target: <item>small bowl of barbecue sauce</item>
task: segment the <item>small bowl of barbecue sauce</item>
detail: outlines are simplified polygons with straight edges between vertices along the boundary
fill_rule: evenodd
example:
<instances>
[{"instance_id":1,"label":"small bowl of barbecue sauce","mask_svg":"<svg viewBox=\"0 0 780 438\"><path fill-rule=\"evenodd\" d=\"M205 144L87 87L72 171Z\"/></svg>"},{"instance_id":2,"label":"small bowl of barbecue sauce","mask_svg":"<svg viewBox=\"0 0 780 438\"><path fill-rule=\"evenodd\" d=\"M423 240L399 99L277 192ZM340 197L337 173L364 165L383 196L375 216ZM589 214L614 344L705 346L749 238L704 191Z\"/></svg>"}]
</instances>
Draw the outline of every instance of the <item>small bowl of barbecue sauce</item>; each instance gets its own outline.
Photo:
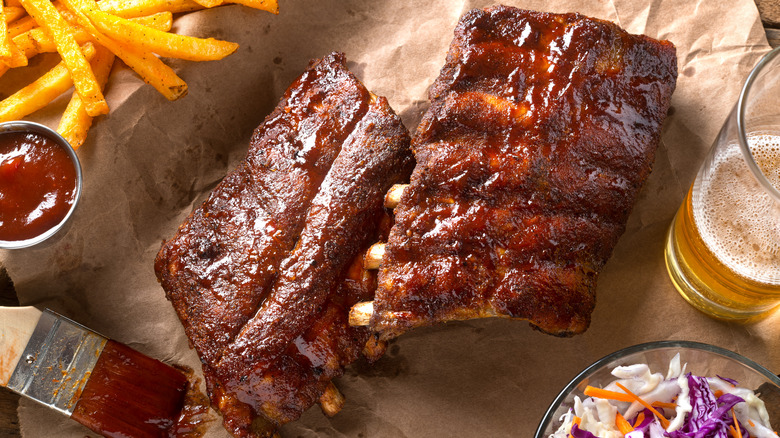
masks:
<instances>
[{"instance_id":1,"label":"small bowl of barbecue sauce","mask_svg":"<svg viewBox=\"0 0 780 438\"><path fill-rule=\"evenodd\" d=\"M24 121L0 123L0 248L9 249L25 248L42 242L55 234L67 223L79 200L82 186L82 176L80 164L76 153L67 141L55 131L43 125Z\"/></svg>"}]
</instances>

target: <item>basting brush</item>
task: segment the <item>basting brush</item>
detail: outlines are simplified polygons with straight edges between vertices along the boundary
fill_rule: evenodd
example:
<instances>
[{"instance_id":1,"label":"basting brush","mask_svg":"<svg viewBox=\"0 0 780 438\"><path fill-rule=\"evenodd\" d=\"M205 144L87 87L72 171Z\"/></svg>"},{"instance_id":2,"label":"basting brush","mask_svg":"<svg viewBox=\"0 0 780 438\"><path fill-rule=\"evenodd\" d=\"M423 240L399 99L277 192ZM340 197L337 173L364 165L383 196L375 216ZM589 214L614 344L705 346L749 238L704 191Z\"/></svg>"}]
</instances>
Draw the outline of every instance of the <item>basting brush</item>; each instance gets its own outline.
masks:
<instances>
[{"instance_id":1,"label":"basting brush","mask_svg":"<svg viewBox=\"0 0 780 438\"><path fill-rule=\"evenodd\" d=\"M85 327L49 310L41 311L32 307L0 307L0 384L21 395L59 411L96 432L108 437L167 437L176 425L182 412L188 385L187 376L182 372L155 359L150 358L124 345L106 338Z\"/></svg>"}]
</instances>

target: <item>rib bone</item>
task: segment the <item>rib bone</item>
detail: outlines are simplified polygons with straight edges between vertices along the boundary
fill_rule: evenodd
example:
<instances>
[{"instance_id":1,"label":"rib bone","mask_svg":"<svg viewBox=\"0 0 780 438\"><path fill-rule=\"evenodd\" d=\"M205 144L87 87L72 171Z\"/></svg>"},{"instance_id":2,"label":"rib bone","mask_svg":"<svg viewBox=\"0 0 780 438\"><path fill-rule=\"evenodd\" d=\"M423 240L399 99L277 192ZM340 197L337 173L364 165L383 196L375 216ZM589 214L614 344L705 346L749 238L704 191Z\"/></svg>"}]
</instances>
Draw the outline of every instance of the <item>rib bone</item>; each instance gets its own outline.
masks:
<instances>
[{"instance_id":1,"label":"rib bone","mask_svg":"<svg viewBox=\"0 0 780 438\"><path fill-rule=\"evenodd\" d=\"M374 270L379 268L383 257L385 252L385 243L379 242L374 244L369 248L364 257L363 264L364 269L369 270Z\"/></svg>"},{"instance_id":2,"label":"rib bone","mask_svg":"<svg viewBox=\"0 0 780 438\"><path fill-rule=\"evenodd\" d=\"M320 404L323 411L328 417L332 417L338 413L342 408L345 402L345 398L332 382L330 382L320 398Z\"/></svg>"},{"instance_id":3,"label":"rib bone","mask_svg":"<svg viewBox=\"0 0 780 438\"><path fill-rule=\"evenodd\" d=\"M386 208L390 208L392 209L396 207L400 201L401 198L404 191L408 186L408 184L394 184L387 193L385 198L384 205Z\"/></svg>"},{"instance_id":4,"label":"rib bone","mask_svg":"<svg viewBox=\"0 0 780 438\"><path fill-rule=\"evenodd\" d=\"M348 321L350 326L367 326L373 313L373 301L368 301L366 302L361 302L356 304L351 308Z\"/></svg>"}]
</instances>

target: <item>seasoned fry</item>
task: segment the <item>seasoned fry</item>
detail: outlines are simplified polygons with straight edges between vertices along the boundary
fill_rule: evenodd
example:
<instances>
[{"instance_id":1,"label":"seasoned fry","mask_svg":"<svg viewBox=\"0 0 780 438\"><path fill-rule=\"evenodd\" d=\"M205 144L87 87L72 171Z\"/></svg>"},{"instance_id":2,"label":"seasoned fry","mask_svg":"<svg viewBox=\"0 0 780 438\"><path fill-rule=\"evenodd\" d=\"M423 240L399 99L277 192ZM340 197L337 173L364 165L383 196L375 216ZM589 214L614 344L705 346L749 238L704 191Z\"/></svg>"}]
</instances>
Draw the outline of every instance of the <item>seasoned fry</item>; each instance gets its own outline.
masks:
<instances>
[{"instance_id":1,"label":"seasoned fry","mask_svg":"<svg viewBox=\"0 0 780 438\"><path fill-rule=\"evenodd\" d=\"M86 139L87 133L92 123L93 117L89 116L78 93L74 92L72 97L62 117L57 130L71 145L74 149L78 149L82 145ZM116 56L103 46L99 45L95 47L95 54L90 63L100 87L104 88Z\"/></svg>"},{"instance_id":2,"label":"seasoned fry","mask_svg":"<svg viewBox=\"0 0 780 438\"><path fill-rule=\"evenodd\" d=\"M9 38L12 38L35 27L36 23L32 17L28 16L25 16L9 24L7 27L8 33Z\"/></svg>"},{"instance_id":3,"label":"seasoned fry","mask_svg":"<svg viewBox=\"0 0 780 438\"><path fill-rule=\"evenodd\" d=\"M74 86L84 102L88 114L95 116L108 113L109 109L95 77L72 34L68 31L69 26L56 9L54 5L47 0L20 0L22 5L38 24L44 28L54 41L58 51L70 71Z\"/></svg>"},{"instance_id":4,"label":"seasoned fry","mask_svg":"<svg viewBox=\"0 0 780 438\"><path fill-rule=\"evenodd\" d=\"M71 74L63 60L56 66L37 80L0 102L0 122L18 120L42 108L73 86ZM95 53L95 47L90 43L83 45L83 56L87 59L91 59Z\"/></svg>"},{"instance_id":5,"label":"seasoned fry","mask_svg":"<svg viewBox=\"0 0 780 438\"><path fill-rule=\"evenodd\" d=\"M19 49L23 51L28 59L40 53L55 52L56 46L53 40L46 34L42 28L35 28L15 37L13 41ZM90 35L81 28L72 28L71 33L78 44L83 44L91 39Z\"/></svg>"},{"instance_id":6,"label":"seasoned fry","mask_svg":"<svg viewBox=\"0 0 780 438\"><path fill-rule=\"evenodd\" d=\"M96 8L86 7L93 1L89 0L69 0L85 6L81 8L100 31L118 42L133 46L145 51L153 52L161 56L196 61L219 60L232 53L239 47L236 43L209 38L205 39L159 31L101 11Z\"/></svg>"},{"instance_id":7,"label":"seasoned fry","mask_svg":"<svg viewBox=\"0 0 780 438\"><path fill-rule=\"evenodd\" d=\"M193 0L197 3L205 8L211 8L217 6L218 6L223 3L222 2L221 0Z\"/></svg>"},{"instance_id":8,"label":"seasoned fry","mask_svg":"<svg viewBox=\"0 0 780 438\"><path fill-rule=\"evenodd\" d=\"M22 7L10 6L4 6L3 9L4 18L6 23L10 23L14 21L19 19L25 15L26 15L26 11Z\"/></svg>"},{"instance_id":9,"label":"seasoned fry","mask_svg":"<svg viewBox=\"0 0 780 438\"><path fill-rule=\"evenodd\" d=\"M0 58L9 58L11 55L10 42L9 38L7 34L7 27L4 8L3 9L2 0L0 0Z\"/></svg>"},{"instance_id":10,"label":"seasoned fry","mask_svg":"<svg viewBox=\"0 0 780 438\"><path fill-rule=\"evenodd\" d=\"M5 13L5 9L2 5L2 1L0 0L0 61L10 67L18 67L27 65L27 58L17 47L8 36Z\"/></svg>"},{"instance_id":11,"label":"seasoned fry","mask_svg":"<svg viewBox=\"0 0 780 438\"><path fill-rule=\"evenodd\" d=\"M126 18L142 16L165 11L173 13L189 12L203 9L203 7L191 0L101 0L98 4L100 10L115 15Z\"/></svg>"},{"instance_id":12,"label":"seasoned fry","mask_svg":"<svg viewBox=\"0 0 780 438\"><path fill-rule=\"evenodd\" d=\"M195 61L218 60L233 53L239 47L236 43L208 38L200 38L170 33L174 13L189 12L230 3L240 4L278 14L277 0L102 0L98 3L94 0L0 0L0 77L11 67L27 65L28 59L45 52L58 52L63 61L37 80L0 103L0 120L21 118L41 108L72 86L76 89L60 121L59 132L76 148L83 144L94 117L109 111L103 92L114 58L118 57L147 83L151 85L169 100L175 100L187 94L188 86L160 57Z\"/></svg>"},{"instance_id":13,"label":"seasoned fry","mask_svg":"<svg viewBox=\"0 0 780 438\"><path fill-rule=\"evenodd\" d=\"M158 30L168 32L172 27L173 15L169 10L148 15L129 18L132 22Z\"/></svg>"},{"instance_id":14,"label":"seasoned fry","mask_svg":"<svg viewBox=\"0 0 780 438\"><path fill-rule=\"evenodd\" d=\"M30 58L40 53L52 52L56 51L56 47L52 39L40 28L35 28L13 38L13 42L24 54L26 58ZM143 17L131 18L132 21L147 25L162 31L170 30L172 26L172 14L164 12ZM92 39L91 35L82 28L75 26L71 26L71 33L78 44L82 44Z\"/></svg>"},{"instance_id":15,"label":"seasoned fry","mask_svg":"<svg viewBox=\"0 0 780 438\"><path fill-rule=\"evenodd\" d=\"M92 24L87 16L79 9L76 0L65 0L64 2L70 11L73 12L79 23L100 44L107 48L121 59L147 83L154 87L169 100L175 100L187 94L187 84L169 67L153 54L148 52L141 52L131 47L116 42L98 31Z\"/></svg>"},{"instance_id":16,"label":"seasoned fry","mask_svg":"<svg viewBox=\"0 0 780 438\"><path fill-rule=\"evenodd\" d=\"M278 4L277 0L228 0L223 3L229 3L240 4L252 8L267 11L275 14L279 14Z\"/></svg>"},{"instance_id":17,"label":"seasoned fry","mask_svg":"<svg viewBox=\"0 0 780 438\"><path fill-rule=\"evenodd\" d=\"M28 59L25 55L12 41L8 41L7 47L9 51L9 56L0 58L4 64L11 68L18 67L22 67L28 65Z\"/></svg>"}]
</instances>

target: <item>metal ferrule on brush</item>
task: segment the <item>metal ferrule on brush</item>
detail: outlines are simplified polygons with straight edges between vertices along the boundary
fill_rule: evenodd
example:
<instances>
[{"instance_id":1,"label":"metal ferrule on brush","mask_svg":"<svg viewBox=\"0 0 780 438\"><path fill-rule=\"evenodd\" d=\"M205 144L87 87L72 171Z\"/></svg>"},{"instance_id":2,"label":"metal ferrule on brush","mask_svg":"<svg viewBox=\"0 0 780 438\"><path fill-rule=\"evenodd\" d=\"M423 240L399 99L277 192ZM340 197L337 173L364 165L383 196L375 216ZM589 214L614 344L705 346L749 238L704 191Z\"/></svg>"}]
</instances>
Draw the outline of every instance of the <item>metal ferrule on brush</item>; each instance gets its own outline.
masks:
<instances>
[{"instance_id":1,"label":"metal ferrule on brush","mask_svg":"<svg viewBox=\"0 0 780 438\"><path fill-rule=\"evenodd\" d=\"M9 389L70 416L89 377L106 343L107 339L81 325L47 309L42 314L26 347L7 385Z\"/></svg>"}]
</instances>

